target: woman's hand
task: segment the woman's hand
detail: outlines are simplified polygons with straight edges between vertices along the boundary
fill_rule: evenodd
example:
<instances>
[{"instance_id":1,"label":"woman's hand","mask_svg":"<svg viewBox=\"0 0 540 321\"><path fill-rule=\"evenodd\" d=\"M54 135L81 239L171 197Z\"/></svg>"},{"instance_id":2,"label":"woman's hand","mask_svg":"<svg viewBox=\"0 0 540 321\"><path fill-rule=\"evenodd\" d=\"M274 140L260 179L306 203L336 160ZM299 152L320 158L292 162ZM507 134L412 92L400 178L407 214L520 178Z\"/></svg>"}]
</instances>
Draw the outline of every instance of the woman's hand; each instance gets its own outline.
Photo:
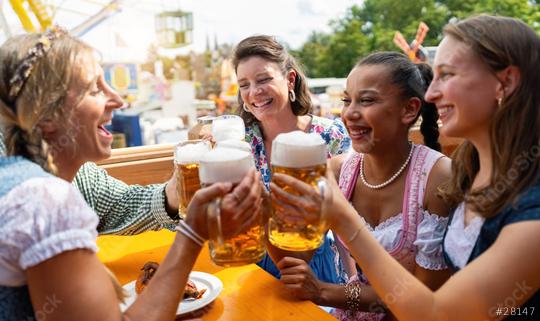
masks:
<instances>
[{"instance_id":1,"label":"woman's hand","mask_svg":"<svg viewBox=\"0 0 540 321\"><path fill-rule=\"evenodd\" d=\"M274 215L280 213L286 216L279 218L291 222L307 220L312 220L322 210L322 217L331 229L339 229L359 218L354 209L350 204L341 191L331 171L327 171L326 184L326 188L323 199L321 193L310 185L303 182L291 176L277 173L273 175L273 181L271 184L271 192L273 204L276 208L281 209L280 211L275 210ZM277 185L288 187L285 190Z\"/></svg>"},{"instance_id":2,"label":"woman's hand","mask_svg":"<svg viewBox=\"0 0 540 321\"><path fill-rule=\"evenodd\" d=\"M262 204L261 190L261 186L258 173L254 169L249 171L242 181L232 190L232 183L216 183L206 188L202 188L195 193L193 198L188 207L187 212L186 223L192 227L201 237L208 240L207 208L210 202L217 198L222 197L221 206L220 208L221 212L222 224L224 237L232 236L252 226L256 217L255 213L259 210Z\"/></svg>"},{"instance_id":3,"label":"woman's hand","mask_svg":"<svg viewBox=\"0 0 540 321\"><path fill-rule=\"evenodd\" d=\"M232 183L215 183L208 187L199 189L194 195L188 206L185 221L190 227L204 239L208 239L207 214L207 210L208 204L216 198L224 196L227 193L232 189Z\"/></svg>"},{"instance_id":4,"label":"woman's hand","mask_svg":"<svg viewBox=\"0 0 540 321\"><path fill-rule=\"evenodd\" d=\"M251 169L240 183L229 193L222 198L221 205L222 231L224 238L228 238L248 229L253 226L255 221L258 217L257 213L261 208L263 204L263 192L264 188L260 179L260 175L255 169Z\"/></svg>"},{"instance_id":5,"label":"woman's hand","mask_svg":"<svg viewBox=\"0 0 540 321\"><path fill-rule=\"evenodd\" d=\"M319 191L312 186L291 176L274 172L270 186L272 201L274 208L274 215L277 216L277 219L286 224L304 223L303 224L312 222L318 225L321 218L321 211L324 205L325 200Z\"/></svg>"},{"instance_id":6,"label":"woman's hand","mask_svg":"<svg viewBox=\"0 0 540 321\"><path fill-rule=\"evenodd\" d=\"M321 296L321 288L322 282L316 278L311 269L305 261L300 259L289 257L285 257L277 263L277 267L280 269L281 277L281 281L290 292L297 298L303 300L309 300L318 304L318 301Z\"/></svg>"}]
</instances>

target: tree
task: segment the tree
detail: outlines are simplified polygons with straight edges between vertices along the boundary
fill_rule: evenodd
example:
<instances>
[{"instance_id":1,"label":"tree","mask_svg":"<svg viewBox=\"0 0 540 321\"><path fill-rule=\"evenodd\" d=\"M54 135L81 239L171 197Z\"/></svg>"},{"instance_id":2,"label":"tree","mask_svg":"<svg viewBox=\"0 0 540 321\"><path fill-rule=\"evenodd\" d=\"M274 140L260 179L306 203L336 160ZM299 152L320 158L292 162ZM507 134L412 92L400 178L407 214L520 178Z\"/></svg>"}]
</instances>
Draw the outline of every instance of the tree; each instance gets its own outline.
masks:
<instances>
[{"instance_id":1,"label":"tree","mask_svg":"<svg viewBox=\"0 0 540 321\"><path fill-rule=\"evenodd\" d=\"M294 53L304 65L309 77L345 77L349 71L360 58L374 51L387 50L399 50L392 41L396 31L400 31L409 41L414 39L419 22L424 21L430 28L423 45L436 46L442 38L442 31L445 24L452 20L465 18L473 14L486 13L510 16L519 18L540 32L540 0L419 0L415 1L375 0L365 0L361 6L355 5L349 8L344 17L330 21L332 30L331 34L312 33L302 47Z\"/></svg>"},{"instance_id":2,"label":"tree","mask_svg":"<svg viewBox=\"0 0 540 321\"><path fill-rule=\"evenodd\" d=\"M309 68L309 72L311 77L323 77L325 73L324 72L325 67L323 66L324 62L324 56L328 48L330 37L330 35L323 33L316 32L312 32L307 41L303 46L301 50L296 51L292 50L292 54L302 63L304 69Z\"/></svg>"}]
</instances>

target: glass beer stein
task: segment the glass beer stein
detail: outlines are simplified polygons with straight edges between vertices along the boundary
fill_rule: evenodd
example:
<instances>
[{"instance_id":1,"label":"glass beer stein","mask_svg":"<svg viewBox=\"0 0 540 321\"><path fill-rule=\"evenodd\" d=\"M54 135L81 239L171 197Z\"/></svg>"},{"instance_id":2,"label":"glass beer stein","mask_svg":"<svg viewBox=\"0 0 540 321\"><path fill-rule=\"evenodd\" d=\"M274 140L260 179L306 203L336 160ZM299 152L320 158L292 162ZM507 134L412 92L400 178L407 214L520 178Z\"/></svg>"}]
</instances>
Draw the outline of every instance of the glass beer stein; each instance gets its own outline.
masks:
<instances>
[{"instance_id":1,"label":"glass beer stein","mask_svg":"<svg viewBox=\"0 0 540 321\"><path fill-rule=\"evenodd\" d=\"M184 220L187 211L187 207L192 198L195 193L201 186L199 178L199 166L200 160L203 155L211 150L211 145L209 141L201 140L188 140L180 143L176 146L174 154L174 161L176 169L177 181L177 191L179 199L179 216Z\"/></svg>"},{"instance_id":2,"label":"glass beer stein","mask_svg":"<svg viewBox=\"0 0 540 321\"><path fill-rule=\"evenodd\" d=\"M215 199L208 207L208 221L209 243L210 255L213 262L218 265L227 267L244 265L257 262L263 258L266 250L265 241L266 235L264 225L264 215L262 207L255 213L256 217L253 224L242 232L233 236L227 236L223 234L224 227L221 221L221 199ZM242 150L218 147L208 153L201 159L200 168L200 177L202 186L208 186L214 183L221 182L229 182L233 183L233 188L242 180L250 169L254 167L254 163L251 154Z\"/></svg>"},{"instance_id":3,"label":"glass beer stein","mask_svg":"<svg viewBox=\"0 0 540 321\"><path fill-rule=\"evenodd\" d=\"M212 123L212 135L214 142L218 143L225 140L238 140L243 141L245 138L245 125L243 120L241 117L234 115L223 115L214 119Z\"/></svg>"},{"instance_id":4,"label":"glass beer stein","mask_svg":"<svg viewBox=\"0 0 540 321\"><path fill-rule=\"evenodd\" d=\"M280 173L292 176L310 185L321 194L323 199L327 184L325 180L327 155L326 145L320 135L313 133L309 134L299 131L277 135L272 144L272 173ZM292 251L303 251L316 249L323 243L326 227L321 208L307 208L295 213L290 207L280 206L273 198L272 203L273 210L268 223L269 241L275 246L282 249ZM300 196L290 187L276 181L275 183L286 192Z\"/></svg>"}]
</instances>

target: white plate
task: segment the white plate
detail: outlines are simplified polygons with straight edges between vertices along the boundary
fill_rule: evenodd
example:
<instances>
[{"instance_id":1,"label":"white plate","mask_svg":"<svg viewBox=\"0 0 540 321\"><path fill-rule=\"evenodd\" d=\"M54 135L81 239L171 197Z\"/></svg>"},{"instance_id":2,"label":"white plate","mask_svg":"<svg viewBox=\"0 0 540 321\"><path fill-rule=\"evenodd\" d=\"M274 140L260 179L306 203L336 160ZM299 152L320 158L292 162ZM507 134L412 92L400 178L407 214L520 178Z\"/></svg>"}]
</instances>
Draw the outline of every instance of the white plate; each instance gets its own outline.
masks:
<instances>
[{"instance_id":1,"label":"white plate","mask_svg":"<svg viewBox=\"0 0 540 321\"><path fill-rule=\"evenodd\" d=\"M207 273L194 271L190 273L189 279L195 284L198 290L206 289L206 290L201 299L185 299L181 301L177 311L177 315L188 313L199 309L214 301L223 289L223 283L215 276ZM124 311L134 302L137 296L135 289L135 281L133 281L123 286L123 287L127 292L129 296L125 299L125 303L121 305L121 310Z\"/></svg>"}]
</instances>

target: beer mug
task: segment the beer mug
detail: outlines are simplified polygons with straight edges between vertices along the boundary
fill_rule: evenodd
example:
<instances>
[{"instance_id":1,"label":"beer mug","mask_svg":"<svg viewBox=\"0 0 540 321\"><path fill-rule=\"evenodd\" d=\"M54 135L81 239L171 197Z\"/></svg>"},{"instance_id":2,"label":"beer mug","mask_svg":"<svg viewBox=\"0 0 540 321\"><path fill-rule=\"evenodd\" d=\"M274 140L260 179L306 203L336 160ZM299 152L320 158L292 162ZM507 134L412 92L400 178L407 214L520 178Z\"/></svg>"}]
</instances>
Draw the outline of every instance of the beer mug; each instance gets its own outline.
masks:
<instances>
[{"instance_id":1,"label":"beer mug","mask_svg":"<svg viewBox=\"0 0 540 321\"><path fill-rule=\"evenodd\" d=\"M223 115L214 119L212 123L212 134L213 140L217 143L221 141L228 140L245 140L245 125L243 120L241 117L234 115Z\"/></svg>"},{"instance_id":2,"label":"beer mug","mask_svg":"<svg viewBox=\"0 0 540 321\"><path fill-rule=\"evenodd\" d=\"M244 141L239 140L227 139L229 140L224 140L216 142L216 148L225 148L236 149L244 151L251 153L252 149L250 144Z\"/></svg>"},{"instance_id":3,"label":"beer mug","mask_svg":"<svg viewBox=\"0 0 540 321\"><path fill-rule=\"evenodd\" d=\"M292 132L278 135L273 141L271 159L273 173L283 173L294 177L310 185L324 197L326 186L325 176L326 172L327 153L325 141L317 134L313 133L309 134L299 131ZM268 223L269 235L269 241L275 246L284 250L297 251L302 251L316 249L323 243L326 228L324 219L322 215L322 209L302 209L302 213L293 213L277 203L276 200L272 200L273 210ZM290 187L276 181L275 183L286 192L300 196Z\"/></svg>"},{"instance_id":4,"label":"beer mug","mask_svg":"<svg viewBox=\"0 0 540 321\"><path fill-rule=\"evenodd\" d=\"M211 145L209 141L201 140L188 140L180 143L176 146L174 154L174 161L176 169L177 181L177 191L179 199L179 216L183 219L185 219L188 205L196 191L201 188L199 177L199 166L200 160L203 155L211 150Z\"/></svg>"},{"instance_id":5,"label":"beer mug","mask_svg":"<svg viewBox=\"0 0 540 321\"><path fill-rule=\"evenodd\" d=\"M208 217L208 226L210 255L213 262L218 265L227 267L244 265L257 262L262 259L266 251L265 240L266 236L264 226L264 215L262 207L254 214L256 217L253 224L244 231L232 237L225 237L223 234L223 229L221 217L221 199L219 198L209 204L207 213ZM236 149L222 148L218 147L203 156L200 163L200 173L201 185L204 187L219 182L229 182L233 183L233 188L240 182L254 165L251 153Z\"/></svg>"}]
</instances>

